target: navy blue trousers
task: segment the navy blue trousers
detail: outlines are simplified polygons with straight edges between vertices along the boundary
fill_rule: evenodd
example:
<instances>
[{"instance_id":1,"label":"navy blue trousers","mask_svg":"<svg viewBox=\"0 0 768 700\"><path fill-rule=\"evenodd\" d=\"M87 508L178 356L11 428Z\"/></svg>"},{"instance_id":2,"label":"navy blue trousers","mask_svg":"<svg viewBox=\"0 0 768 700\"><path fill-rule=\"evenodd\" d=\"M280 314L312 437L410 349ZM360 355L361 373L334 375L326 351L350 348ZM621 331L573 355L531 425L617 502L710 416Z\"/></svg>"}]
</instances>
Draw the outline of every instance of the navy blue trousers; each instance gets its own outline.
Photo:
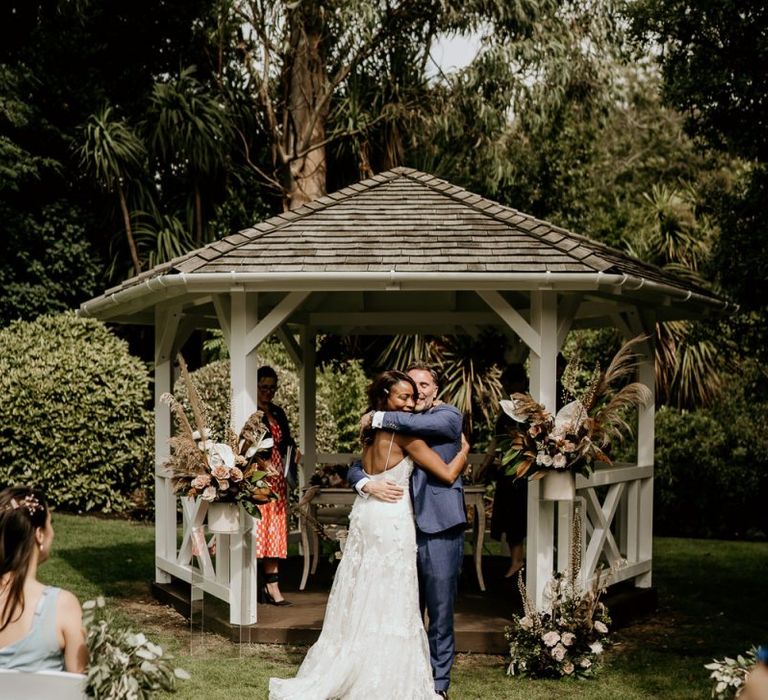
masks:
<instances>
[{"instance_id":1,"label":"navy blue trousers","mask_svg":"<svg viewBox=\"0 0 768 700\"><path fill-rule=\"evenodd\" d=\"M463 525L444 532L429 534L417 530L417 541L418 553L417 558L420 601L422 613L426 607L429 622L427 631L430 650L431 661L436 691L448 690L450 682L450 671L453 663L455 651L454 628L454 606L463 556L465 527Z\"/></svg>"}]
</instances>

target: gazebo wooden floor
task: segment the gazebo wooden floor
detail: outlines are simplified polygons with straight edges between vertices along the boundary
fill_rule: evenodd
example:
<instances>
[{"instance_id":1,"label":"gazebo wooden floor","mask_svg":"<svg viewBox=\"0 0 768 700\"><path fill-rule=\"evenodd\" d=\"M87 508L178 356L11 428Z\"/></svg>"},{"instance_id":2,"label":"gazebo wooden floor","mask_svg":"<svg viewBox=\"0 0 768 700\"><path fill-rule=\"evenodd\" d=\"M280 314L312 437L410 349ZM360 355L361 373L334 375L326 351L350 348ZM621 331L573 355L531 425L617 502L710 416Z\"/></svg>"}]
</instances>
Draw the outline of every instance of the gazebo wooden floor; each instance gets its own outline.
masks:
<instances>
[{"instance_id":1,"label":"gazebo wooden floor","mask_svg":"<svg viewBox=\"0 0 768 700\"><path fill-rule=\"evenodd\" d=\"M298 590L303 560L299 557L290 557L281 567L281 588L286 598L294 604L288 608L262 604L258 606L258 623L242 627L228 623L228 607L211 596L191 607L189 597L190 585L175 581L170 584L154 584L153 589L156 599L171 605L187 618L193 615L206 631L215 632L239 643L312 644L317 638L321 629L332 578L332 568L330 562L321 560L316 575L310 575L305 591ZM472 560L466 557L461 577L455 615L456 648L458 652L505 654L508 649L503 630L510 622L512 615L521 610L521 598L514 579L504 579L503 575L508 565L508 558L486 555L482 560L487 591L479 591ZM655 590L624 589L610 592L606 601L616 624L624 624L628 619L652 611L656 606Z\"/></svg>"}]
</instances>

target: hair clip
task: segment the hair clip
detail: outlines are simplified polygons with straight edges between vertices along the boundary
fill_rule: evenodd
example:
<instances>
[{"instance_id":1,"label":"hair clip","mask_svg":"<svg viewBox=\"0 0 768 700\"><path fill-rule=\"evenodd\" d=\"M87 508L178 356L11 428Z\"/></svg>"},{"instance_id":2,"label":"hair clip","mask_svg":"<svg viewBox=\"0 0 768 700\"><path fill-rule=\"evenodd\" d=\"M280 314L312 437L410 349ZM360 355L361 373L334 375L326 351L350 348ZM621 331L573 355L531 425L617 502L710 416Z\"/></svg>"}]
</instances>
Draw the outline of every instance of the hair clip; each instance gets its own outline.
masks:
<instances>
[{"instance_id":1,"label":"hair clip","mask_svg":"<svg viewBox=\"0 0 768 700\"><path fill-rule=\"evenodd\" d=\"M23 508L27 510L30 516L35 514L38 510L42 510L44 508L33 494L29 494L20 501L18 501L14 498L10 498L9 505L2 509L6 511L12 510L16 510Z\"/></svg>"}]
</instances>

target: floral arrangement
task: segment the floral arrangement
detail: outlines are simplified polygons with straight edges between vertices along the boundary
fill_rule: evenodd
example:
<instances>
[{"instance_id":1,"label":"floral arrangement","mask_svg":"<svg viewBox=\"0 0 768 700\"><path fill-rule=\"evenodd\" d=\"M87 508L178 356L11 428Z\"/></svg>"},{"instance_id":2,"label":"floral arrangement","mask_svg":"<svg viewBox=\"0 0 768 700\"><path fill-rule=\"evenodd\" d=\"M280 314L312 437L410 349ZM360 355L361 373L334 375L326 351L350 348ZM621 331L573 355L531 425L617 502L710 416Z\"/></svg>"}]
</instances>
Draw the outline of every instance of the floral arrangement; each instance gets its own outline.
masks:
<instances>
[{"instance_id":1,"label":"floral arrangement","mask_svg":"<svg viewBox=\"0 0 768 700\"><path fill-rule=\"evenodd\" d=\"M257 411L248 418L239 435L227 428L224 442L214 442L211 430L207 427L206 408L199 395L189 374L184 358L179 354L178 359L194 418L195 428L190 424L183 406L170 393L163 394L160 400L170 405L181 432L170 440L171 454L164 465L171 470L174 491L190 497L199 497L208 502L239 503L255 518L260 518L259 505L278 498L265 479L267 474L266 463L261 454L273 447L272 437L266 437L268 430L262 422L262 411Z\"/></svg>"},{"instance_id":2,"label":"floral arrangement","mask_svg":"<svg viewBox=\"0 0 768 700\"><path fill-rule=\"evenodd\" d=\"M173 667L170 662L173 657L165 653L161 647L148 640L144 634L134 632L117 623L112 616L106 613L104 599L100 597L83 603L83 623L86 630L86 640L90 659L86 684L87 695L98 700L145 700L153 697L157 691L175 692L177 679L185 680L191 677L182 669Z\"/></svg>"},{"instance_id":3,"label":"floral arrangement","mask_svg":"<svg viewBox=\"0 0 768 700\"><path fill-rule=\"evenodd\" d=\"M507 475L537 479L552 470L590 475L596 462L612 463L606 451L614 438L620 440L632 430L623 417L626 408L649 403L652 395L646 386L637 382L626 383L616 388L636 372L638 356L631 348L645 338L637 338L624 344L613 359L605 372L596 367L586 389L581 397L567 404L554 416L527 394L517 393L500 402L502 411L514 421L499 440L503 453L501 461Z\"/></svg>"},{"instance_id":4,"label":"floral arrangement","mask_svg":"<svg viewBox=\"0 0 768 700\"><path fill-rule=\"evenodd\" d=\"M572 542L571 561L568 573L555 575L549 582L545 593L548 604L546 611L537 611L529 597L522 576L518 576L518 584L523 602L523 616L513 615L513 625L505 629L505 636L510 645L510 660L506 674L533 678L592 677L599 668L604 650L609 642L609 627L611 623L607 608L600 600L603 590L598 587L599 576L595 578L596 583L586 591L577 581L580 567L581 542ZM579 523L574 523L573 533L580 531ZM574 533L574 540L580 536Z\"/></svg>"},{"instance_id":5,"label":"floral arrangement","mask_svg":"<svg viewBox=\"0 0 768 700\"><path fill-rule=\"evenodd\" d=\"M706 669L711 671L710 678L714 680L711 697L722 700L738 697L749 673L757 662L757 656L758 650L754 646L743 654L735 658L725 657L721 660L715 659L710 663L705 665Z\"/></svg>"}]
</instances>

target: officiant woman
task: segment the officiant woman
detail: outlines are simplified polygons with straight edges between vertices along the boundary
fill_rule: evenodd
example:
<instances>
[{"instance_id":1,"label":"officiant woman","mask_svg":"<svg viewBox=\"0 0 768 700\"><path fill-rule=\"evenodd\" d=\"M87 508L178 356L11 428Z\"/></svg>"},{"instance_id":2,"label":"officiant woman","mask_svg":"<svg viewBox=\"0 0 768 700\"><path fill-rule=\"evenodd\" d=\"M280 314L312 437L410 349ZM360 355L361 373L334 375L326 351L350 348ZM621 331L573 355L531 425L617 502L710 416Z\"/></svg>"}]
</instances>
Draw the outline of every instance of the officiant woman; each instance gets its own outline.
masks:
<instances>
[{"instance_id":1,"label":"officiant woman","mask_svg":"<svg viewBox=\"0 0 768 700\"><path fill-rule=\"evenodd\" d=\"M256 520L254 529L256 557L262 560L263 576L259 594L260 602L281 606L290 605L284 598L279 588L279 560L287 558L287 517L288 489L296 486L299 455L284 409L272 402L279 387L277 374L271 366L262 366L257 371L258 409L263 412L263 421L272 436L274 443L267 465L268 471L267 481L279 498L265 505L260 506L261 520ZM286 470L286 457L290 463Z\"/></svg>"}]
</instances>

